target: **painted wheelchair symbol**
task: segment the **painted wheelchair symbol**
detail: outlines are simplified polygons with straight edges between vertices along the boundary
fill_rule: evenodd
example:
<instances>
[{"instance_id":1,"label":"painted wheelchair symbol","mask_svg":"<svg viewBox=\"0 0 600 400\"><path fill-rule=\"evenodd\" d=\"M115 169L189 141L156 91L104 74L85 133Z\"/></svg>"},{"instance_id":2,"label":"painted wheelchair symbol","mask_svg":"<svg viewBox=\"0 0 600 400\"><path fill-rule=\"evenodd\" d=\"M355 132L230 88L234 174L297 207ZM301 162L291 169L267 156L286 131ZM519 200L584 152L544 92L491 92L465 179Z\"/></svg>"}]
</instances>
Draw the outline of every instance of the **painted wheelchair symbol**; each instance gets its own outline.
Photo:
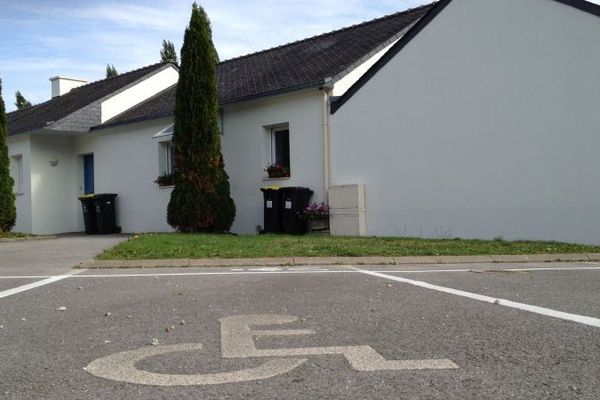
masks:
<instances>
[{"instance_id":1,"label":"painted wheelchair symbol","mask_svg":"<svg viewBox=\"0 0 600 400\"><path fill-rule=\"evenodd\" d=\"M271 378L291 371L305 363L308 356L342 355L356 371L386 371L457 369L457 365L449 359L402 360L387 360L370 346L343 346L271 349L257 349L253 338L264 336L309 335L316 332L306 329L276 330L252 330L252 326L289 324L298 320L294 316L265 314L233 316L220 319L221 326L222 358L270 358L256 367L242 369L237 371L187 375L154 373L138 369L135 364L146 358L171 353L197 351L202 350L202 344L198 343L145 347L140 349L113 354L93 361L84 369L89 373L98 377L116 381L144 385L168 386L211 385L215 384L234 383Z\"/></svg>"}]
</instances>

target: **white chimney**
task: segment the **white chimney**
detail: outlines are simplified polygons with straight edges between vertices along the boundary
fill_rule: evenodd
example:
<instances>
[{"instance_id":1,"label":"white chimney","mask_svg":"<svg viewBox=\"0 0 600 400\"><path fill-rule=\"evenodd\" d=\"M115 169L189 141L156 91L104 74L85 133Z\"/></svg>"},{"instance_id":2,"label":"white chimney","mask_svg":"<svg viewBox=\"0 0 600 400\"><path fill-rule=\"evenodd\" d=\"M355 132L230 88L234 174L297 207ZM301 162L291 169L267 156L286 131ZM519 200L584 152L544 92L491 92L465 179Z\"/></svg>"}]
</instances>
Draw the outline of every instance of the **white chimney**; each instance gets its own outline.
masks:
<instances>
[{"instance_id":1,"label":"white chimney","mask_svg":"<svg viewBox=\"0 0 600 400\"><path fill-rule=\"evenodd\" d=\"M56 76L49 79L51 82L51 90L52 98L60 96L67 93L73 89L80 86L87 84L87 81L79 79L63 77L59 76Z\"/></svg>"}]
</instances>

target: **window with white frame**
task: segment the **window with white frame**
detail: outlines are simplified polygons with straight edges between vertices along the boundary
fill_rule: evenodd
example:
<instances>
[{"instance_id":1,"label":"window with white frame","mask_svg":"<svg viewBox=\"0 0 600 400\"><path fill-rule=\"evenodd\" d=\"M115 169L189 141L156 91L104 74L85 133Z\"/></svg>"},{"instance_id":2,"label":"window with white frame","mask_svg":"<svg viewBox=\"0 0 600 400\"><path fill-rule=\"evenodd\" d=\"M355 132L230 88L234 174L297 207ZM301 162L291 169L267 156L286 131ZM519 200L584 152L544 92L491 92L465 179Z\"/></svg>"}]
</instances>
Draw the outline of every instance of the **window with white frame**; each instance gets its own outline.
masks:
<instances>
[{"instance_id":1,"label":"window with white frame","mask_svg":"<svg viewBox=\"0 0 600 400\"><path fill-rule=\"evenodd\" d=\"M290 153L290 135L289 124L283 124L268 128L270 147L270 159L267 166L266 172L270 178L283 178L291 176Z\"/></svg>"},{"instance_id":2,"label":"window with white frame","mask_svg":"<svg viewBox=\"0 0 600 400\"><path fill-rule=\"evenodd\" d=\"M174 149L172 141L174 130L174 125L171 124L153 136L153 138L157 141L158 147L158 179L154 182L160 185L158 186L173 186L174 184L173 176L174 172Z\"/></svg>"},{"instance_id":3,"label":"window with white frame","mask_svg":"<svg viewBox=\"0 0 600 400\"><path fill-rule=\"evenodd\" d=\"M163 144L165 148L165 175L172 175L174 172L174 150L173 143L171 142L165 142Z\"/></svg>"},{"instance_id":4,"label":"window with white frame","mask_svg":"<svg viewBox=\"0 0 600 400\"><path fill-rule=\"evenodd\" d=\"M159 144L159 166L160 170L159 172L161 176L168 176L174 174L174 150L172 141L160 141Z\"/></svg>"},{"instance_id":5,"label":"window with white frame","mask_svg":"<svg viewBox=\"0 0 600 400\"><path fill-rule=\"evenodd\" d=\"M14 181L14 185L13 189L15 194L20 195L23 193L23 174L22 155L14 155L10 157L10 174Z\"/></svg>"}]
</instances>

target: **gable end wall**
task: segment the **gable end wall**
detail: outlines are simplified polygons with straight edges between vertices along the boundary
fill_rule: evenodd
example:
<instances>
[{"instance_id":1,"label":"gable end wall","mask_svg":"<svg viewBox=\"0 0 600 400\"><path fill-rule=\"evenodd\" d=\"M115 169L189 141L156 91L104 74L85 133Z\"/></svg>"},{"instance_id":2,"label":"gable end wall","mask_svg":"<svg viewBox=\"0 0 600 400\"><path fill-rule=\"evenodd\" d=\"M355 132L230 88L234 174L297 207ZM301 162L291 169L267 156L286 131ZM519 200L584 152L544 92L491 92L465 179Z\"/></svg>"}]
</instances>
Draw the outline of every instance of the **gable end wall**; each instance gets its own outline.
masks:
<instances>
[{"instance_id":1,"label":"gable end wall","mask_svg":"<svg viewBox=\"0 0 600 400\"><path fill-rule=\"evenodd\" d=\"M596 72L600 61L600 18L562 3L548 0L454 0L339 109L331 118L331 161L332 185L365 184L367 196L367 226L371 235L524 239L547 239L578 242L600 242L600 150L600 114L596 111L600 100L600 75Z\"/></svg>"}]
</instances>

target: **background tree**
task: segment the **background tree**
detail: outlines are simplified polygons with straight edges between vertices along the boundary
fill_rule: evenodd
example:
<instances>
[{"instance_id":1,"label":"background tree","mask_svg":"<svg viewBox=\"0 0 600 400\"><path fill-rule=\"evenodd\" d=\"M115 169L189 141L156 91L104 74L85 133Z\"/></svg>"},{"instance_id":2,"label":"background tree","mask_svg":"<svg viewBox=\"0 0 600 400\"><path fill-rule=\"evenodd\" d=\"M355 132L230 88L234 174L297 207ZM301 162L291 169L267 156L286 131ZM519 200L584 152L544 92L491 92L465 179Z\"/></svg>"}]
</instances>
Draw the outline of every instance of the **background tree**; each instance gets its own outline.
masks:
<instances>
[{"instance_id":1,"label":"background tree","mask_svg":"<svg viewBox=\"0 0 600 400\"><path fill-rule=\"evenodd\" d=\"M15 196L13 192L14 181L10 175L10 170L7 141L8 133L7 121L4 102L2 96L2 83L0 79L0 233L9 232L15 225L16 219Z\"/></svg>"},{"instance_id":2,"label":"background tree","mask_svg":"<svg viewBox=\"0 0 600 400\"><path fill-rule=\"evenodd\" d=\"M107 64L106 69L106 78L110 78L118 75L118 73L115 67L111 64Z\"/></svg>"},{"instance_id":3,"label":"background tree","mask_svg":"<svg viewBox=\"0 0 600 400\"><path fill-rule=\"evenodd\" d=\"M15 96L15 106L16 106L18 110L22 110L28 108L32 106L32 103L27 100L21 93L20 91L16 91Z\"/></svg>"},{"instance_id":4,"label":"background tree","mask_svg":"<svg viewBox=\"0 0 600 400\"><path fill-rule=\"evenodd\" d=\"M163 40L162 44L162 48L160 52L161 60L163 62L169 61L173 61L176 65L178 63L178 59L174 44L169 40Z\"/></svg>"},{"instance_id":5,"label":"background tree","mask_svg":"<svg viewBox=\"0 0 600 400\"><path fill-rule=\"evenodd\" d=\"M217 66L217 54L212 41L212 33L209 20L203 8L194 3L190 23L186 30L182 49L180 70L176 93L173 142L174 150L174 176L175 186L172 192L167 212L167 220L170 225L182 232L224 232L229 230L235 217L235 206L230 194L229 179L224 169L218 122Z\"/></svg>"}]
</instances>

